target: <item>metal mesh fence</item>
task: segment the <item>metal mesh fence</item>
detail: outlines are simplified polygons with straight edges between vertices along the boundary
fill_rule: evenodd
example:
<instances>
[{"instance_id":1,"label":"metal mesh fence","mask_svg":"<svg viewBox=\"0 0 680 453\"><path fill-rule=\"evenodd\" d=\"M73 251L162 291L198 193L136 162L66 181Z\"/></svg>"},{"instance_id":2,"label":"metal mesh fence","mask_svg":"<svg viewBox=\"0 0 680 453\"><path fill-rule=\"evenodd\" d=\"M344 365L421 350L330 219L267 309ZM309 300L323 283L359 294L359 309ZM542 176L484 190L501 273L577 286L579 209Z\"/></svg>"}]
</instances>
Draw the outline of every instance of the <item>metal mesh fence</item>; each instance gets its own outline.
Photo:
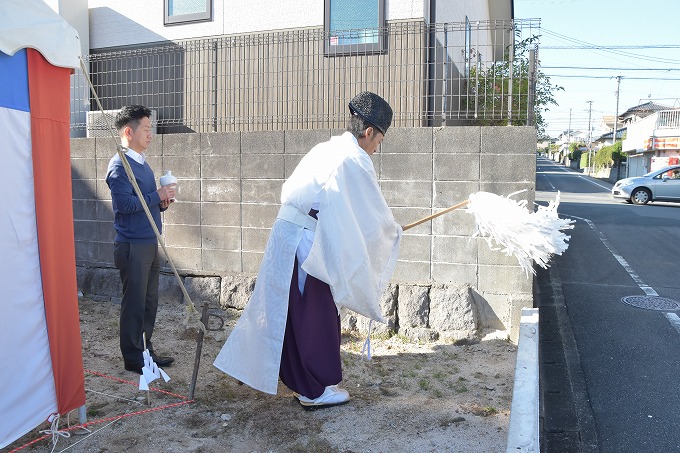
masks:
<instances>
[{"instance_id":1,"label":"metal mesh fence","mask_svg":"<svg viewBox=\"0 0 680 453\"><path fill-rule=\"evenodd\" d=\"M402 127L478 124L533 124L533 104L537 41L524 41L540 33L539 20L516 20L436 24L428 25L420 21L389 23L383 31L383 49L376 51L357 44L341 55L327 51L333 41L319 28L301 29L200 39L91 54L87 58L92 83L106 111L114 111L128 104L144 104L156 112L156 125L158 133L344 128L347 117L347 102L360 91L369 90L384 96L394 109L393 126ZM89 136L106 132L84 77L77 73L73 76L72 131L86 131Z\"/></svg>"}]
</instances>

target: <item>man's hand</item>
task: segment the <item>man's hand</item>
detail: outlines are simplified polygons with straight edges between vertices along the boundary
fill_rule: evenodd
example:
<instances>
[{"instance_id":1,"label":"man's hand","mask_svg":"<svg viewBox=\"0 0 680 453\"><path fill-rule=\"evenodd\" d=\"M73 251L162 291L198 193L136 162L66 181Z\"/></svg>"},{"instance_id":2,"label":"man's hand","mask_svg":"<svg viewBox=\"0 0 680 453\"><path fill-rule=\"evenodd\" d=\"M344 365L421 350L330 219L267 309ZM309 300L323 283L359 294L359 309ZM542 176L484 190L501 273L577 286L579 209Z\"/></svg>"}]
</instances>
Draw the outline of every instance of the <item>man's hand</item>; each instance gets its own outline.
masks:
<instances>
[{"instance_id":1,"label":"man's hand","mask_svg":"<svg viewBox=\"0 0 680 453\"><path fill-rule=\"evenodd\" d=\"M159 190L158 188L157 192L160 196L161 202L167 202L175 197L176 193L175 184L170 184L172 185L162 186Z\"/></svg>"},{"instance_id":2,"label":"man's hand","mask_svg":"<svg viewBox=\"0 0 680 453\"><path fill-rule=\"evenodd\" d=\"M165 200L160 202L160 208L163 209L163 210L168 208L171 203L175 202L175 201L174 197L173 199Z\"/></svg>"}]
</instances>

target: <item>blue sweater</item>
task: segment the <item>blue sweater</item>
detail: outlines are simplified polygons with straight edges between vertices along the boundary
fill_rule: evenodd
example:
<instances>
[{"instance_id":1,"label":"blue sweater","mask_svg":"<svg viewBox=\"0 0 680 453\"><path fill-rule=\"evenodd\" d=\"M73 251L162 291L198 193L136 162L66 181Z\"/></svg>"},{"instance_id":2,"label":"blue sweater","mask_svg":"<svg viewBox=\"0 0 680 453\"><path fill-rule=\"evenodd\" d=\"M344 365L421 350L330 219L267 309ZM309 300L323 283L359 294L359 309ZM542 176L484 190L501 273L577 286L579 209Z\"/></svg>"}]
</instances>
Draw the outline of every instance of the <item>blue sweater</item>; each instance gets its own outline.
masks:
<instances>
[{"instance_id":1,"label":"blue sweater","mask_svg":"<svg viewBox=\"0 0 680 453\"><path fill-rule=\"evenodd\" d=\"M136 194L132 185L128 178L119 155L115 154L110 161L107 170L106 181L111 191L112 205L114 216L114 227L117 233L115 242L138 243L156 243L157 239L140 201ZM162 232L160 203L161 199L157 192L155 177L153 171L147 163L141 164L126 156L137 182L159 231Z\"/></svg>"}]
</instances>

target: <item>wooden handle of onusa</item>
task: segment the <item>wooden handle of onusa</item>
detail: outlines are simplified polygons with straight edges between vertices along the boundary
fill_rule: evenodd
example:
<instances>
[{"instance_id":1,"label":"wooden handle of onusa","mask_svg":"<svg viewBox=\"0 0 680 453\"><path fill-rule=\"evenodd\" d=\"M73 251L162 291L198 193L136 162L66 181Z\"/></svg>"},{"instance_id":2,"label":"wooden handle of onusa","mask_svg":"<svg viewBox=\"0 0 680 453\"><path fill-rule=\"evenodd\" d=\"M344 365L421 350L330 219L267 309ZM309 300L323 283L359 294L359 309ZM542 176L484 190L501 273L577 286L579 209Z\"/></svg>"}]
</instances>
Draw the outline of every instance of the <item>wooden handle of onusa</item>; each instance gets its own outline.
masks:
<instances>
[{"instance_id":1,"label":"wooden handle of onusa","mask_svg":"<svg viewBox=\"0 0 680 453\"><path fill-rule=\"evenodd\" d=\"M403 226L402 229L404 231L428 221L449 212L462 207L470 203L469 199L455 205L445 209L437 213L430 215L410 224Z\"/></svg>"}]
</instances>

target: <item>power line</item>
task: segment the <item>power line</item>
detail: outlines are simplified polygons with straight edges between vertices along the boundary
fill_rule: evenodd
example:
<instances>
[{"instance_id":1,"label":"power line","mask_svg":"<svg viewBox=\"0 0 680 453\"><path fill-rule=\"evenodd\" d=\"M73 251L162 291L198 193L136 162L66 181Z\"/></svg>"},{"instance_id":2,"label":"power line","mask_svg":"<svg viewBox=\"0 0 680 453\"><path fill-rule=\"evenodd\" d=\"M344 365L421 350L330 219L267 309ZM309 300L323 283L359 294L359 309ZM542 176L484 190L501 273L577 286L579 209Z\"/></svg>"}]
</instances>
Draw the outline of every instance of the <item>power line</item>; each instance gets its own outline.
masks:
<instances>
[{"instance_id":1,"label":"power line","mask_svg":"<svg viewBox=\"0 0 680 453\"><path fill-rule=\"evenodd\" d=\"M680 71L680 68L628 68L606 67L593 67L571 66L541 66L542 69L573 69L596 70L615 70L638 71Z\"/></svg>"},{"instance_id":2,"label":"power line","mask_svg":"<svg viewBox=\"0 0 680 453\"><path fill-rule=\"evenodd\" d=\"M602 47L591 43L573 38L565 35L542 28L542 32L550 36L553 36L581 46L588 46L592 47L592 50L607 50L609 54L613 54L626 57L642 60L653 61L663 63L680 64L680 60L669 59L652 57L648 57L643 55L604 48L604 49L599 48Z\"/></svg>"},{"instance_id":3,"label":"power line","mask_svg":"<svg viewBox=\"0 0 680 453\"><path fill-rule=\"evenodd\" d=\"M573 75L551 74L545 74L546 76L551 77L574 78L599 79L609 79L614 78L611 76L600 76L578 75ZM680 78L674 78L652 77L626 77L626 80L647 80L670 81L680 81Z\"/></svg>"},{"instance_id":4,"label":"power line","mask_svg":"<svg viewBox=\"0 0 680 453\"><path fill-rule=\"evenodd\" d=\"M559 46L541 46L541 49L562 50L601 50L624 49L663 49L670 48L668 49L680 48L680 45L670 44L646 45L612 45L614 46L596 45L592 44L590 45Z\"/></svg>"}]
</instances>

